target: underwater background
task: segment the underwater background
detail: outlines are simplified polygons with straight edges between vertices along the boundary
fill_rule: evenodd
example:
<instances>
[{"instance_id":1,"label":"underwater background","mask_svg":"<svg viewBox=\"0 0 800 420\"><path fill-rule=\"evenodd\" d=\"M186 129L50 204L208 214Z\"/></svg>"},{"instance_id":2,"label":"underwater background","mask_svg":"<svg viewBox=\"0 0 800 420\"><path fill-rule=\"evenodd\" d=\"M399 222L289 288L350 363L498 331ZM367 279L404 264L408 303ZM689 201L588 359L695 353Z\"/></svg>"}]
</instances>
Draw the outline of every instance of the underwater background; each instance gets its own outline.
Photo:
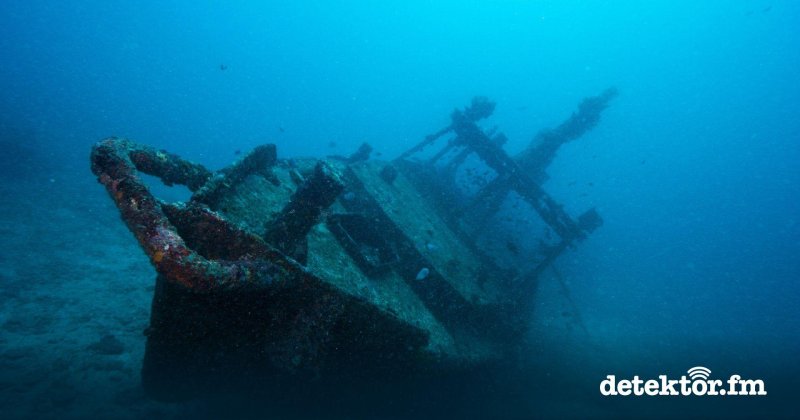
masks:
<instances>
[{"instance_id":1,"label":"underwater background","mask_svg":"<svg viewBox=\"0 0 800 420\"><path fill-rule=\"evenodd\" d=\"M515 368L463 384L448 394L426 390L386 401L363 396L363 410L318 411L308 402L309 416L372 418L452 416L503 418L704 415L791 415L800 411L794 394L800 386L800 219L800 2L755 0L725 1L436 1L159 2L3 0L0 4L0 409L0 417L100 417L117 418L287 414L245 399L167 404L150 401L138 387L155 272L89 168L90 146L108 136L127 137L217 169L262 143L276 143L280 157L350 154L364 141L389 160L447 124L450 112L480 94L499 103L492 120L510 138L504 148L515 155L542 129L555 127L572 113L581 99L613 86L620 92L593 131L561 148L543 187L573 216L597 206L605 224L554 263L570 288L566 296L549 270L542 276L523 353ZM607 374L678 377L697 364L710 368L717 379L733 374L766 381L767 397L601 397L598 386ZM186 191L163 188L162 198L186 199Z\"/></svg>"}]
</instances>

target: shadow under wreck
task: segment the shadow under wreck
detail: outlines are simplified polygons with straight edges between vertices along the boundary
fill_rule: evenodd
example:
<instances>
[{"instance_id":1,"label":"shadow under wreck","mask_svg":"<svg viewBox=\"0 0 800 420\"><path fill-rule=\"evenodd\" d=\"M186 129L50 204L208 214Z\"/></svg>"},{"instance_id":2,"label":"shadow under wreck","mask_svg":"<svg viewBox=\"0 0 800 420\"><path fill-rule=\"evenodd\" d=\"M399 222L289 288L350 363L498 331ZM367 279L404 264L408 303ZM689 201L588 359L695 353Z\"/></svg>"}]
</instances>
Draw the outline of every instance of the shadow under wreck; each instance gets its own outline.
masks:
<instances>
[{"instance_id":1,"label":"shadow under wreck","mask_svg":"<svg viewBox=\"0 0 800 420\"><path fill-rule=\"evenodd\" d=\"M456 372L474 372L511 356L521 340L540 273L564 251L603 223L593 208L574 219L539 186L560 145L592 129L617 91L610 89L598 96L585 99L575 113L558 128L541 132L524 152L513 158L504 151L505 135L477 125L492 114L495 104L479 96L466 109L453 111L452 123L392 161L369 160L371 149L367 144L349 157L278 159L274 145L262 145L231 166L215 172L171 154L122 139L110 138L95 144L91 156L92 169L118 207L124 220L155 267L157 276L142 376L146 393L159 400L187 400L223 390L260 389L266 392L291 392L293 384L366 383L408 382ZM156 199L138 176L139 172L159 177L166 185L184 184L194 193L189 203L169 203Z\"/></svg>"}]
</instances>

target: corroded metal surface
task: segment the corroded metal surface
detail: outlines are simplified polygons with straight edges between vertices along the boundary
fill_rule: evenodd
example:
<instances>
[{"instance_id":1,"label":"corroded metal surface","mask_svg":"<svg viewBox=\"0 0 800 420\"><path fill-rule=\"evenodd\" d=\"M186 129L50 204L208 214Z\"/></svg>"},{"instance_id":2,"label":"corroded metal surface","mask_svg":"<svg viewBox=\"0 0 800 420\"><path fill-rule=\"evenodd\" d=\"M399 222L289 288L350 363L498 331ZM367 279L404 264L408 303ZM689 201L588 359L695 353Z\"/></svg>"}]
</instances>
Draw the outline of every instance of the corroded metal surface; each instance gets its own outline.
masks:
<instances>
[{"instance_id":1,"label":"corroded metal surface","mask_svg":"<svg viewBox=\"0 0 800 420\"><path fill-rule=\"evenodd\" d=\"M210 260L189 247L164 212L161 204L150 192L137 175L137 171L157 176L169 184L184 184L192 190L197 190L211 177L211 173L202 166L185 161L176 156L124 140L111 138L100 142L92 151L92 169L109 193L119 209L124 220L150 259L159 274L166 276L172 281L200 293L219 289L260 288L270 286L275 280L289 278L283 272L289 269L300 270L287 261L258 259L246 260ZM246 242L259 253L268 253L263 247L258 248L259 239L239 231L211 212L201 214L206 222L223 227L240 240ZM176 208L172 213L176 215L181 211Z\"/></svg>"}]
</instances>

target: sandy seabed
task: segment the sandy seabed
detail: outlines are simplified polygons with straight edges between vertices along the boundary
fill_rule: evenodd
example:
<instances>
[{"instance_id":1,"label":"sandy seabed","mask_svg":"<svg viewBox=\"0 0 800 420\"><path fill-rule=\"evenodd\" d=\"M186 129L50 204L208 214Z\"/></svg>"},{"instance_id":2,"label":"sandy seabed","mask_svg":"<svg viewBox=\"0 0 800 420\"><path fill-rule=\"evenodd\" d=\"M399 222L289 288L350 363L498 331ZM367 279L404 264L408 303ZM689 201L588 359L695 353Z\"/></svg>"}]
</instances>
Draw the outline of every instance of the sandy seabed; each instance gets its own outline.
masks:
<instances>
[{"instance_id":1,"label":"sandy seabed","mask_svg":"<svg viewBox=\"0 0 800 420\"><path fill-rule=\"evenodd\" d=\"M79 417L112 418L171 417L187 407L179 405L158 403L147 399L140 387L140 371L145 342L142 331L147 327L155 274L146 257L122 222L117 210L102 188L87 172L78 174L49 174L52 178L0 179L0 247L0 411L5 418L74 418Z\"/></svg>"}]
</instances>

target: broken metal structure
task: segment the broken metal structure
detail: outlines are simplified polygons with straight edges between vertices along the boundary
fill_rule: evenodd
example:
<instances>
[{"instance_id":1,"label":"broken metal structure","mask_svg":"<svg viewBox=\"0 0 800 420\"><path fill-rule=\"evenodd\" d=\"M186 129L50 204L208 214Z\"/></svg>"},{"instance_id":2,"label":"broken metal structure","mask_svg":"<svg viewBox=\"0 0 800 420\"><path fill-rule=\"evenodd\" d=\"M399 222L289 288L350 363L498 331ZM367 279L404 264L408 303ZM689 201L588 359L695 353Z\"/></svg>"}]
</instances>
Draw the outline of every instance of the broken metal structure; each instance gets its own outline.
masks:
<instances>
[{"instance_id":1,"label":"broken metal structure","mask_svg":"<svg viewBox=\"0 0 800 420\"><path fill-rule=\"evenodd\" d=\"M262 145L228 168L214 172L169 153L122 139L109 138L93 146L92 169L119 209L123 219L155 266L157 276L142 374L146 392L161 400L181 400L219 389L257 383L267 386L323 378L396 378L470 368L509 356L521 337L539 274L565 249L585 237L603 222L593 209L574 219L539 185L559 146L591 129L616 93L612 88L599 96L585 99L576 113L556 129L542 132L523 153L513 158L503 150L504 135L481 129L477 122L491 115L495 105L485 98L475 98L469 107L452 112L452 123L391 162L368 159L372 148L366 145L350 157L278 159L274 145ZM137 173L157 176L165 185L184 184L194 193L189 202L168 203L155 198ZM522 214L528 227L512 226L508 220Z\"/></svg>"}]
</instances>

